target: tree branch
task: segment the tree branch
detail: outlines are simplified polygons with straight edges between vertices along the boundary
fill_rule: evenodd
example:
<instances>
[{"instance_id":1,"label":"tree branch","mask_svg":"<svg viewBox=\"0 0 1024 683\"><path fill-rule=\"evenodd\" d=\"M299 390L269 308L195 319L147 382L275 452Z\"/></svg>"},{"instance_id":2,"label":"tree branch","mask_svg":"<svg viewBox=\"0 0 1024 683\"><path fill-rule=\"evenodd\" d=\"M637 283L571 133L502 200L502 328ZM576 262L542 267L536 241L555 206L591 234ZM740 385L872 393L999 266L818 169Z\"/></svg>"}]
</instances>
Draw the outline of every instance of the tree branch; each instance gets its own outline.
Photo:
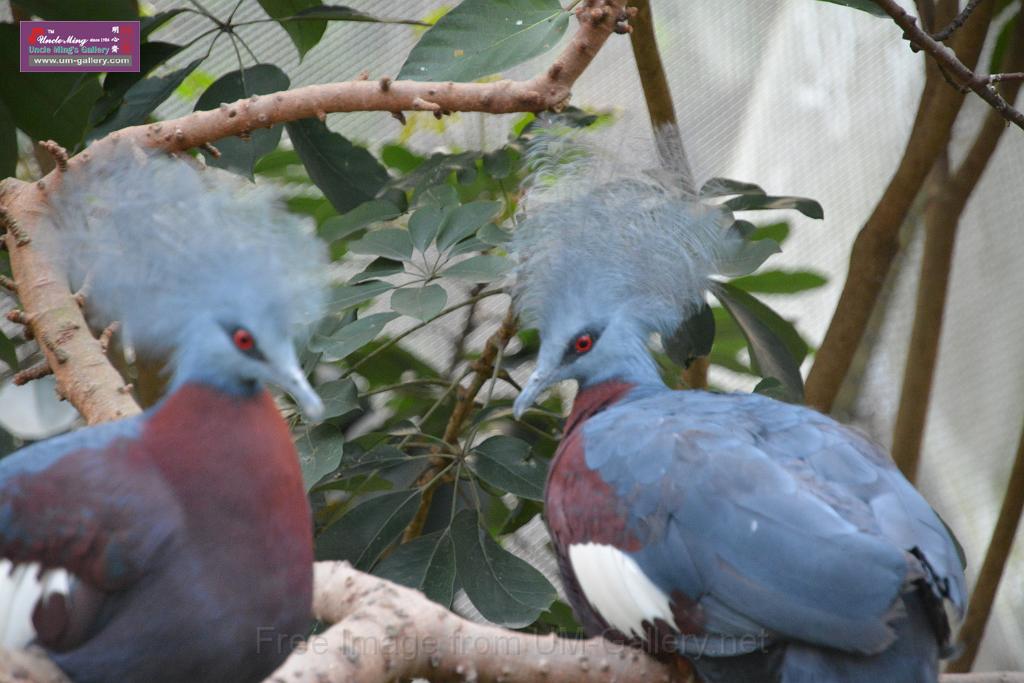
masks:
<instances>
[{"instance_id":1,"label":"tree branch","mask_svg":"<svg viewBox=\"0 0 1024 683\"><path fill-rule=\"evenodd\" d=\"M906 363L900 401L894 431L892 454L896 463L911 481L915 481L938 353L957 231L962 213L997 147L1006 126L1004 120L994 111L989 111L967 155L958 170L951 175L939 173L924 213L925 241L917 292L914 321L909 346L911 350ZM1018 26L1004 58L1004 68L1020 68L1024 63L1024 22ZM1005 97L1011 102L1016 99L1022 83L1014 81L1005 88ZM932 173L941 171L938 163Z\"/></svg>"},{"instance_id":2,"label":"tree branch","mask_svg":"<svg viewBox=\"0 0 1024 683\"><path fill-rule=\"evenodd\" d=\"M894 0L874 0L904 31L907 39L915 46L923 50L935 59L938 64L961 83L977 94L988 103L1004 118L1024 130L1024 114L1013 107L992 87L988 75L977 74L957 57L957 53L936 40L917 24L917 19L909 14ZM989 14L993 3L988 2ZM951 26L956 25L956 18ZM968 8L973 10L969 3Z\"/></svg>"},{"instance_id":3,"label":"tree branch","mask_svg":"<svg viewBox=\"0 0 1024 683\"><path fill-rule=\"evenodd\" d=\"M949 672L965 672L970 670L976 657L994 601L1024 509L1024 430L1021 437L998 518L982 565L972 593L967 615L959 633L959 639L965 646L960 657L948 665Z\"/></svg>"},{"instance_id":4,"label":"tree branch","mask_svg":"<svg viewBox=\"0 0 1024 683\"><path fill-rule=\"evenodd\" d=\"M443 440L453 446L458 446L458 440L463 424L472 411L477 396L485 383L492 377L498 354L502 352L519 328L513 306L510 306L498 328L486 341L481 356L473 363L473 375L468 387L461 389L456 403L445 429ZM437 476L448 463L446 459L434 457L417 479L416 485L423 487L420 503L416 513L403 534L403 542L411 541L420 535L429 513L433 495L440 481Z\"/></svg>"},{"instance_id":5,"label":"tree branch","mask_svg":"<svg viewBox=\"0 0 1024 683\"><path fill-rule=\"evenodd\" d=\"M635 11L630 19L630 40L660 158L664 165L682 176L687 190L693 191L693 175L679 129L672 96L656 40L650 0L630 0L630 9Z\"/></svg>"},{"instance_id":6,"label":"tree branch","mask_svg":"<svg viewBox=\"0 0 1024 683\"><path fill-rule=\"evenodd\" d=\"M937 67L932 62L926 62L926 80L911 133L900 164L873 212L860 231L852 249L849 271L832 320L816 356L806 384L806 403L822 411L828 412L847 374L899 246L899 230L937 157L949 142L964 96L943 83ZM992 3L985 3L976 11L974 20L955 35L953 41L966 64L973 65L977 62L992 14Z\"/></svg>"},{"instance_id":7,"label":"tree branch","mask_svg":"<svg viewBox=\"0 0 1024 683\"><path fill-rule=\"evenodd\" d=\"M657 661L640 651L597 638L582 640L533 635L469 621L428 600L421 592L357 571L344 562L322 562L315 564L314 616L332 626L325 632L311 637L264 683L375 683L423 678L439 683L448 681L486 683L656 683L684 680L674 667ZM0 683L68 683L67 679L40 652L0 652ZM942 676L942 683L1024 683L1024 673L997 672ZM262 643L254 633L253 645L277 646L275 642Z\"/></svg>"}]
</instances>

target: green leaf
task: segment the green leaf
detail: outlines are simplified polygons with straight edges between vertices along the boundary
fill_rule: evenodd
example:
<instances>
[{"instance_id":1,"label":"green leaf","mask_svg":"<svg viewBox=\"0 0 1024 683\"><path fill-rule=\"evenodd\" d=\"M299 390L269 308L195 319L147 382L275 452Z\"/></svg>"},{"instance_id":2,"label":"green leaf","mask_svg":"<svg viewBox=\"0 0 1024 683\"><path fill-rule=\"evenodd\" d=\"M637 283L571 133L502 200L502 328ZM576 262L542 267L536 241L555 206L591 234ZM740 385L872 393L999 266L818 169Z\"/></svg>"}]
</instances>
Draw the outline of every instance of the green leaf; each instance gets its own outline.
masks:
<instances>
[{"instance_id":1,"label":"green leaf","mask_svg":"<svg viewBox=\"0 0 1024 683\"><path fill-rule=\"evenodd\" d=\"M799 366L807 352L807 346L791 324L754 297L729 283L716 283L710 289L737 323L744 334L755 370L764 378L772 377L780 381L794 402L802 402L803 384Z\"/></svg>"},{"instance_id":2,"label":"green leaf","mask_svg":"<svg viewBox=\"0 0 1024 683\"><path fill-rule=\"evenodd\" d=\"M512 171L512 158L510 150L506 148L500 148L483 156L483 170L494 179L503 179L509 176Z\"/></svg>"},{"instance_id":3,"label":"green leaf","mask_svg":"<svg viewBox=\"0 0 1024 683\"><path fill-rule=\"evenodd\" d=\"M742 276L751 273L761 266L769 257L782 251L780 247L775 241L769 239L749 240L740 236L740 231L736 231L720 242L718 252L715 256L715 264L718 272L722 275L730 277Z\"/></svg>"},{"instance_id":4,"label":"green leaf","mask_svg":"<svg viewBox=\"0 0 1024 683\"><path fill-rule=\"evenodd\" d=\"M443 272L444 276L480 283L490 282L503 276L511 267L511 263L507 257L492 255L478 255L459 262L449 267Z\"/></svg>"},{"instance_id":5,"label":"green leaf","mask_svg":"<svg viewBox=\"0 0 1024 683\"><path fill-rule=\"evenodd\" d=\"M790 402L792 399L792 395L780 381L773 377L763 378L754 388L752 392L761 394L777 400Z\"/></svg>"},{"instance_id":6,"label":"green leaf","mask_svg":"<svg viewBox=\"0 0 1024 683\"><path fill-rule=\"evenodd\" d=\"M349 244L350 253L380 256L396 260L408 261L412 258L413 250L413 243L408 231L396 228L386 228L368 232L360 239Z\"/></svg>"},{"instance_id":7,"label":"green leaf","mask_svg":"<svg viewBox=\"0 0 1024 683\"><path fill-rule=\"evenodd\" d=\"M185 12L185 8L177 8L160 12L150 16L141 18L140 25L140 35L142 41L147 41L150 34L181 13Z\"/></svg>"},{"instance_id":8,"label":"green leaf","mask_svg":"<svg viewBox=\"0 0 1024 683\"><path fill-rule=\"evenodd\" d=\"M662 342L666 353L673 362L687 368L696 358L709 355L712 349L715 337L715 319L710 307L706 302L699 311L685 319L673 335Z\"/></svg>"},{"instance_id":9,"label":"green leaf","mask_svg":"<svg viewBox=\"0 0 1024 683\"><path fill-rule=\"evenodd\" d=\"M342 215L329 217L320 227L318 232L321 238L328 242L332 242L344 238L357 231L372 224L396 218L402 213L391 201L383 199L373 199L359 205Z\"/></svg>"},{"instance_id":10,"label":"green leaf","mask_svg":"<svg viewBox=\"0 0 1024 683\"><path fill-rule=\"evenodd\" d=\"M379 257L371 262L363 271L352 277L349 281L350 284L361 282L369 279L383 277L399 273L404 272L404 265L400 261Z\"/></svg>"},{"instance_id":11,"label":"green leaf","mask_svg":"<svg viewBox=\"0 0 1024 683\"><path fill-rule=\"evenodd\" d=\"M365 501L350 510L323 531L316 539L316 555L318 560L348 560L356 568L363 571L369 570L384 551L399 538L414 516L418 507L421 495L420 490L403 490L378 496Z\"/></svg>"},{"instance_id":12,"label":"green leaf","mask_svg":"<svg viewBox=\"0 0 1024 683\"><path fill-rule=\"evenodd\" d=\"M510 628L520 628L534 622L544 610L548 608L557 596L555 589L543 575L528 563L503 549L478 523L477 512L463 509L455 518L451 526L451 534L454 542L458 577L469 599L485 618L494 623Z\"/></svg>"},{"instance_id":13,"label":"green leaf","mask_svg":"<svg viewBox=\"0 0 1024 683\"><path fill-rule=\"evenodd\" d=\"M144 123L152 112L172 94L181 84L202 62L204 58L198 58L182 68L163 76L146 78L132 85L125 94L121 105L111 117L92 130L88 136L90 140L95 140L122 128Z\"/></svg>"},{"instance_id":14,"label":"green leaf","mask_svg":"<svg viewBox=\"0 0 1024 683\"><path fill-rule=\"evenodd\" d=\"M543 53L555 46L566 30L570 15L557 0L465 0L441 18L423 36L411 52L399 74L398 79L437 81L470 81L502 71Z\"/></svg>"},{"instance_id":15,"label":"green leaf","mask_svg":"<svg viewBox=\"0 0 1024 683\"><path fill-rule=\"evenodd\" d=\"M256 95L265 95L288 89L290 81L287 75L273 64L258 64L240 71L233 71L219 78L204 91L195 105L195 112L215 109L222 103L230 103ZM218 158L203 150L208 165L237 172L252 179L255 165L258 159L277 148L283 127L276 125L268 129L252 130L247 140L234 136L219 139L212 144L221 152Z\"/></svg>"},{"instance_id":16,"label":"green leaf","mask_svg":"<svg viewBox=\"0 0 1024 683\"><path fill-rule=\"evenodd\" d=\"M328 420L334 418L347 416L351 413L361 410L358 400L358 390L352 379L345 379L327 382L317 387L317 392L323 401L325 409L323 419Z\"/></svg>"},{"instance_id":17,"label":"green leaf","mask_svg":"<svg viewBox=\"0 0 1024 683\"><path fill-rule=\"evenodd\" d=\"M716 177L709 180L700 188L700 197L717 197L733 195L765 195L765 191L759 186L755 184L720 177Z\"/></svg>"},{"instance_id":18,"label":"green leaf","mask_svg":"<svg viewBox=\"0 0 1024 683\"><path fill-rule=\"evenodd\" d=\"M412 25L417 26L431 26L423 21L395 18L384 18L373 16L347 6L339 6L321 5L302 10L294 16L298 19L321 19L327 21L345 21Z\"/></svg>"},{"instance_id":19,"label":"green leaf","mask_svg":"<svg viewBox=\"0 0 1024 683\"><path fill-rule=\"evenodd\" d=\"M410 542L399 546L375 568L374 573L378 576L421 591L431 600L440 604L446 608L450 607L454 596L456 572L455 549L448 529L416 538Z\"/></svg>"},{"instance_id":20,"label":"green leaf","mask_svg":"<svg viewBox=\"0 0 1024 683\"><path fill-rule=\"evenodd\" d=\"M104 0L100 2L93 0L17 0L18 7L30 13L43 19L76 21L83 20L133 20L139 18L136 0Z\"/></svg>"},{"instance_id":21,"label":"green leaf","mask_svg":"<svg viewBox=\"0 0 1024 683\"><path fill-rule=\"evenodd\" d=\"M871 0L818 0L825 2L848 7L862 11L877 17L888 17L888 14L876 3Z\"/></svg>"},{"instance_id":22,"label":"green leaf","mask_svg":"<svg viewBox=\"0 0 1024 683\"><path fill-rule=\"evenodd\" d=\"M512 233L499 227L494 223L489 223L477 232L477 238L488 245L495 246L499 246L508 243L512 238Z\"/></svg>"},{"instance_id":23,"label":"green leaf","mask_svg":"<svg viewBox=\"0 0 1024 683\"><path fill-rule=\"evenodd\" d=\"M341 461L344 450L344 435L335 425L323 424L311 429L307 429L296 437L296 444L306 492L327 475L337 469Z\"/></svg>"},{"instance_id":24,"label":"green leaf","mask_svg":"<svg viewBox=\"0 0 1024 683\"><path fill-rule=\"evenodd\" d=\"M786 294L799 292L817 288L827 284L827 278L818 273L810 271L797 271L769 270L731 280L732 285L749 292L776 294Z\"/></svg>"},{"instance_id":25,"label":"green leaf","mask_svg":"<svg viewBox=\"0 0 1024 683\"><path fill-rule=\"evenodd\" d=\"M338 312L365 302L393 288L391 283L381 280L370 280L360 284L339 286L332 289L329 302L330 311Z\"/></svg>"},{"instance_id":26,"label":"green leaf","mask_svg":"<svg viewBox=\"0 0 1024 683\"><path fill-rule=\"evenodd\" d=\"M435 239L446 217L447 212L445 208L436 204L428 204L417 210L409 217L408 228L415 248L423 253Z\"/></svg>"},{"instance_id":27,"label":"green leaf","mask_svg":"<svg viewBox=\"0 0 1024 683\"><path fill-rule=\"evenodd\" d=\"M823 219L824 215L822 207L817 201L807 198L764 195L740 195L725 201L723 205L734 211L794 209L807 216L814 219Z\"/></svg>"},{"instance_id":28,"label":"green leaf","mask_svg":"<svg viewBox=\"0 0 1024 683\"><path fill-rule=\"evenodd\" d=\"M271 18L276 19L292 40L299 54L300 62L308 51L318 44L326 29L326 21L319 19L292 21L286 20L306 10L319 7L321 3L316 0L259 0L259 3Z\"/></svg>"},{"instance_id":29,"label":"green leaf","mask_svg":"<svg viewBox=\"0 0 1024 683\"><path fill-rule=\"evenodd\" d=\"M453 208L447 215L437 237L437 245L439 250L444 251L466 237L474 233L494 218L500 211L503 203L496 201L473 201Z\"/></svg>"},{"instance_id":30,"label":"green leaf","mask_svg":"<svg viewBox=\"0 0 1024 683\"><path fill-rule=\"evenodd\" d=\"M1003 63L1004 56L1015 32L1018 24L1021 20L1021 14L1019 11L1016 15L1007 20L998 33L995 45L989 63L989 73L992 74L998 73L1004 70Z\"/></svg>"},{"instance_id":31,"label":"green leaf","mask_svg":"<svg viewBox=\"0 0 1024 683\"><path fill-rule=\"evenodd\" d=\"M404 146L397 144L386 144L381 147L380 157L384 164L390 168L393 168L404 174L412 171L425 161L425 157L420 156L414 153Z\"/></svg>"},{"instance_id":32,"label":"green leaf","mask_svg":"<svg viewBox=\"0 0 1024 683\"><path fill-rule=\"evenodd\" d=\"M0 99L6 107L18 128L35 140L52 139L71 151L81 140L86 126L90 106L100 95L101 91L97 76L87 73L83 82L82 74L66 73L21 73L19 61L19 27L13 24L0 24L0 73L4 73L0 86Z\"/></svg>"},{"instance_id":33,"label":"green leaf","mask_svg":"<svg viewBox=\"0 0 1024 683\"><path fill-rule=\"evenodd\" d=\"M484 481L499 489L523 498L534 500L543 500L544 488L548 469L535 458L530 458L530 445L524 441L513 437L503 436L495 436L488 439L473 449L476 459L470 462L470 466L474 473Z\"/></svg>"},{"instance_id":34,"label":"green leaf","mask_svg":"<svg viewBox=\"0 0 1024 683\"><path fill-rule=\"evenodd\" d=\"M365 202L374 199L388 179L387 171L365 148L357 146L339 134L330 131L324 123L312 118L287 123L286 128L295 149L309 173L310 178L320 189L339 213L344 214Z\"/></svg>"},{"instance_id":35,"label":"green leaf","mask_svg":"<svg viewBox=\"0 0 1024 683\"><path fill-rule=\"evenodd\" d=\"M391 306L394 311L423 321L427 321L435 317L443 310L447 300L447 294L444 288L436 284L432 284L419 288L403 288L394 291L391 298Z\"/></svg>"},{"instance_id":36,"label":"green leaf","mask_svg":"<svg viewBox=\"0 0 1024 683\"><path fill-rule=\"evenodd\" d=\"M145 77L157 67L175 55L183 49L180 45L156 41L142 43L140 50L140 72L111 72L106 75L103 82L103 95L94 103L89 115L89 126L95 126L100 124L122 104L124 96L131 87Z\"/></svg>"},{"instance_id":37,"label":"green leaf","mask_svg":"<svg viewBox=\"0 0 1024 683\"><path fill-rule=\"evenodd\" d=\"M751 241L756 241L766 239L774 240L777 244L782 245L788 237L790 230L789 222L780 222L758 227L747 237Z\"/></svg>"},{"instance_id":38,"label":"green leaf","mask_svg":"<svg viewBox=\"0 0 1024 683\"><path fill-rule=\"evenodd\" d=\"M400 465L408 463L409 459L402 451L391 445L383 444L361 453L346 453L346 457L341 467L347 475L356 472L370 472L378 470L385 470Z\"/></svg>"},{"instance_id":39,"label":"green leaf","mask_svg":"<svg viewBox=\"0 0 1024 683\"><path fill-rule=\"evenodd\" d=\"M387 323L398 317L397 313L387 312L369 315L346 325L327 337L314 334L309 344L310 349L315 352L320 352L328 362L341 360L373 340L383 330Z\"/></svg>"},{"instance_id":40,"label":"green leaf","mask_svg":"<svg viewBox=\"0 0 1024 683\"><path fill-rule=\"evenodd\" d=\"M11 371L17 371L19 367L15 344L0 329L0 361L3 361Z\"/></svg>"}]
</instances>

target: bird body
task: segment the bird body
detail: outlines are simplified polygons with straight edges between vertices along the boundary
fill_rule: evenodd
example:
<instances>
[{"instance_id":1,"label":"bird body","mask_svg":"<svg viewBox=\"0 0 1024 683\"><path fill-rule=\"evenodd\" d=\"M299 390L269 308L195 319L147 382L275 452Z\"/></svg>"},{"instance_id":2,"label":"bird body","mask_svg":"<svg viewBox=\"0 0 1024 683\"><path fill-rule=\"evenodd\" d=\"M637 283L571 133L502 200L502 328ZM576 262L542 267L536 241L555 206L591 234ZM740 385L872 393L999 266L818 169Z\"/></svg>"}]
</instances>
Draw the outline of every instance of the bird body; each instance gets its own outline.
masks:
<instances>
[{"instance_id":1,"label":"bird body","mask_svg":"<svg viewBox=\"0 0 1024 683\"><path fill-rule=\"evenodd\" d=\"M634 172L606 179L581 148L563 138L526 154L537 170L512 247L518 260L515 291L519 312L541 335L536 367L513 406L518 417L552 384L573 379L580 388L548 476L545 513L568 597L586 632L641 646L660 657L686 657L707 681L931 683L937 679L939 658L952 652L951 631L965 611L966 589L959 549L946 526L878 445L821 413L756 394L723 394L666 388L648 347L654 334L673 339L703 306L714 275L743 273L747 263L763 261L764 253L727 209L681 193L670 174ZM553 148L561 158L543 158Z\"/></svg>"},{"instance_id":2,"label":"bird body","mask_svg":"<svg viewBox=\"0 0 1024 683\"><path fill-rule=\"evenodd\" d=\"M551 468L546 495L547 520L571 603L588 631L639 644L661 655L677 653L687 656L706 680L810 681L815 680L872 680L867 667L881 667L887 681L928 681L936 679L939 650L950 643L943 601L963 609L965 588L957 550L943 523L877 446L855 432L814 411L756 395L729 395L609 382L581 391ZM916 639L912 658L894 646L900 627L911 618L930 637ZM832 670L837 662L854 663L850 677L839 677Z\"/></svg>"},{"instance_id":3,"label":"bird body","mask_svg":"<svg viewBox=\"0 0 1024 683\"><path fill-rule=\"evenodd\" d=\"M176 681L256 683L272 673L309 629L312 598L312 522L297 455L287 424L265 386L270 383L288 391L306 415L314 420L324 408L299 365L294 339L315 318L323 300L318 271L323 265L319 244L276 207L274 200L228 178L122 145L106 158L95 157L86 168L68 172L51 200L56 244L44 246L76 282L89 281L89 312L104 323L117 319L136 352L167 359L170 384L164 399L145 412L121 421L89 427L26 447L0 461L0 558L14 567L15 582L0 587L1 634L5 646L41 645L75 683L170 683Z\"/></svg>"},{"instance_id":4,"label":"bird body","mask_svg":"<svg viewBox=\"0 0 1024 683\"><path fill-rule=\"evenodd\" d=\"M146 414L128 420L78 432L30 447L0 462L0 487L5 492L0 552L13 561L39 563L43 570L63 568L75 575L76 587L69 596L49 595L34 612L38 643L53 650L55 660L75 681L177 681L262 680L308 627L312 585L312 547L309 512L291 436L270 396L264 391L235 396L202 384L187 384ZM187 651L190 670L176 665ZM224 422L208 419L213 415L227 417Z\"/></svg>"}]
</instances>

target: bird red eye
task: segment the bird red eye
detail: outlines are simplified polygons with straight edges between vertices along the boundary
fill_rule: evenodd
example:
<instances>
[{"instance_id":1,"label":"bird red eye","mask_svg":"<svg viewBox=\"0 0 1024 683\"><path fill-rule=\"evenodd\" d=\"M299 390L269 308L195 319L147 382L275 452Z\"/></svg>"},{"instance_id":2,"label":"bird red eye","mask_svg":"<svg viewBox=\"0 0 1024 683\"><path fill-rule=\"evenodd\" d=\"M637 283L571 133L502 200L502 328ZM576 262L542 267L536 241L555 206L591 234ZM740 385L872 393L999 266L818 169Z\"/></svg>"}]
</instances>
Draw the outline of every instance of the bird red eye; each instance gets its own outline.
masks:
<instances>
[{"instance_id":1,"label":"bird red eye","mask_svg":"<svg viewBox=\"0 0 1024 683\"><path fill-rule=\"evenodd\" d=\"M584 334L576 339L574 345L574 350L580 354L588 352L593 347L593 338L588 334Z\"/></svg>"},{"instance_id":2,"label":"bird red eye","mask_svg":"<svg viewBox=\"0 0 1024 683\"><path fill-rule=\"evenodd\" d=\"M232 337L233 341L237 348L243 351L249 351L253 349L255 345L255 341L252 335L249 331L242 328L234 330Z\"/></svg>"}]
</instances>

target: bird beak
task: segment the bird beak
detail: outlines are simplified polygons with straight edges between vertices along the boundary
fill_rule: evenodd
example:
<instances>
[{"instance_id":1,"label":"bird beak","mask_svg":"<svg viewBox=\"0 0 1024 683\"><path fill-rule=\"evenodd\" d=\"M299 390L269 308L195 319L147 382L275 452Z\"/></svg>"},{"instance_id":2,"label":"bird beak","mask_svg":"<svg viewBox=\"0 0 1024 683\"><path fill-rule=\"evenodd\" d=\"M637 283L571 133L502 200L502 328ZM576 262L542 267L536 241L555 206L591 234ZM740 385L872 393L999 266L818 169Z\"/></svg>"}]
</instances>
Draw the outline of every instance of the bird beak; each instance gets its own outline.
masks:
<instances>
[{"instance_id":1,"label":"bird beak","mask_svg":"<svg viewBox=\"0 0 1024 683\"><path fill-rule=\"evenodd\" d=\"M519 395L513 405L513 414L516 419L520 419L527 409L531 407L536 401L539 396L552 382L552 372L545 367L538 365Z\"/></svg>"},{"instance_id":2,"label":"bird beak","mask_svg":"<svg viewBox=\"0 0 1024 683\"><path fill-rule=\"evenodd\" d=\"M290 360L275 368L274 382L294 399L303 415L308 422L318 422L324 414L324 405L322 400L307 380L293 352Z\"/></svg>"}]
</instances>

